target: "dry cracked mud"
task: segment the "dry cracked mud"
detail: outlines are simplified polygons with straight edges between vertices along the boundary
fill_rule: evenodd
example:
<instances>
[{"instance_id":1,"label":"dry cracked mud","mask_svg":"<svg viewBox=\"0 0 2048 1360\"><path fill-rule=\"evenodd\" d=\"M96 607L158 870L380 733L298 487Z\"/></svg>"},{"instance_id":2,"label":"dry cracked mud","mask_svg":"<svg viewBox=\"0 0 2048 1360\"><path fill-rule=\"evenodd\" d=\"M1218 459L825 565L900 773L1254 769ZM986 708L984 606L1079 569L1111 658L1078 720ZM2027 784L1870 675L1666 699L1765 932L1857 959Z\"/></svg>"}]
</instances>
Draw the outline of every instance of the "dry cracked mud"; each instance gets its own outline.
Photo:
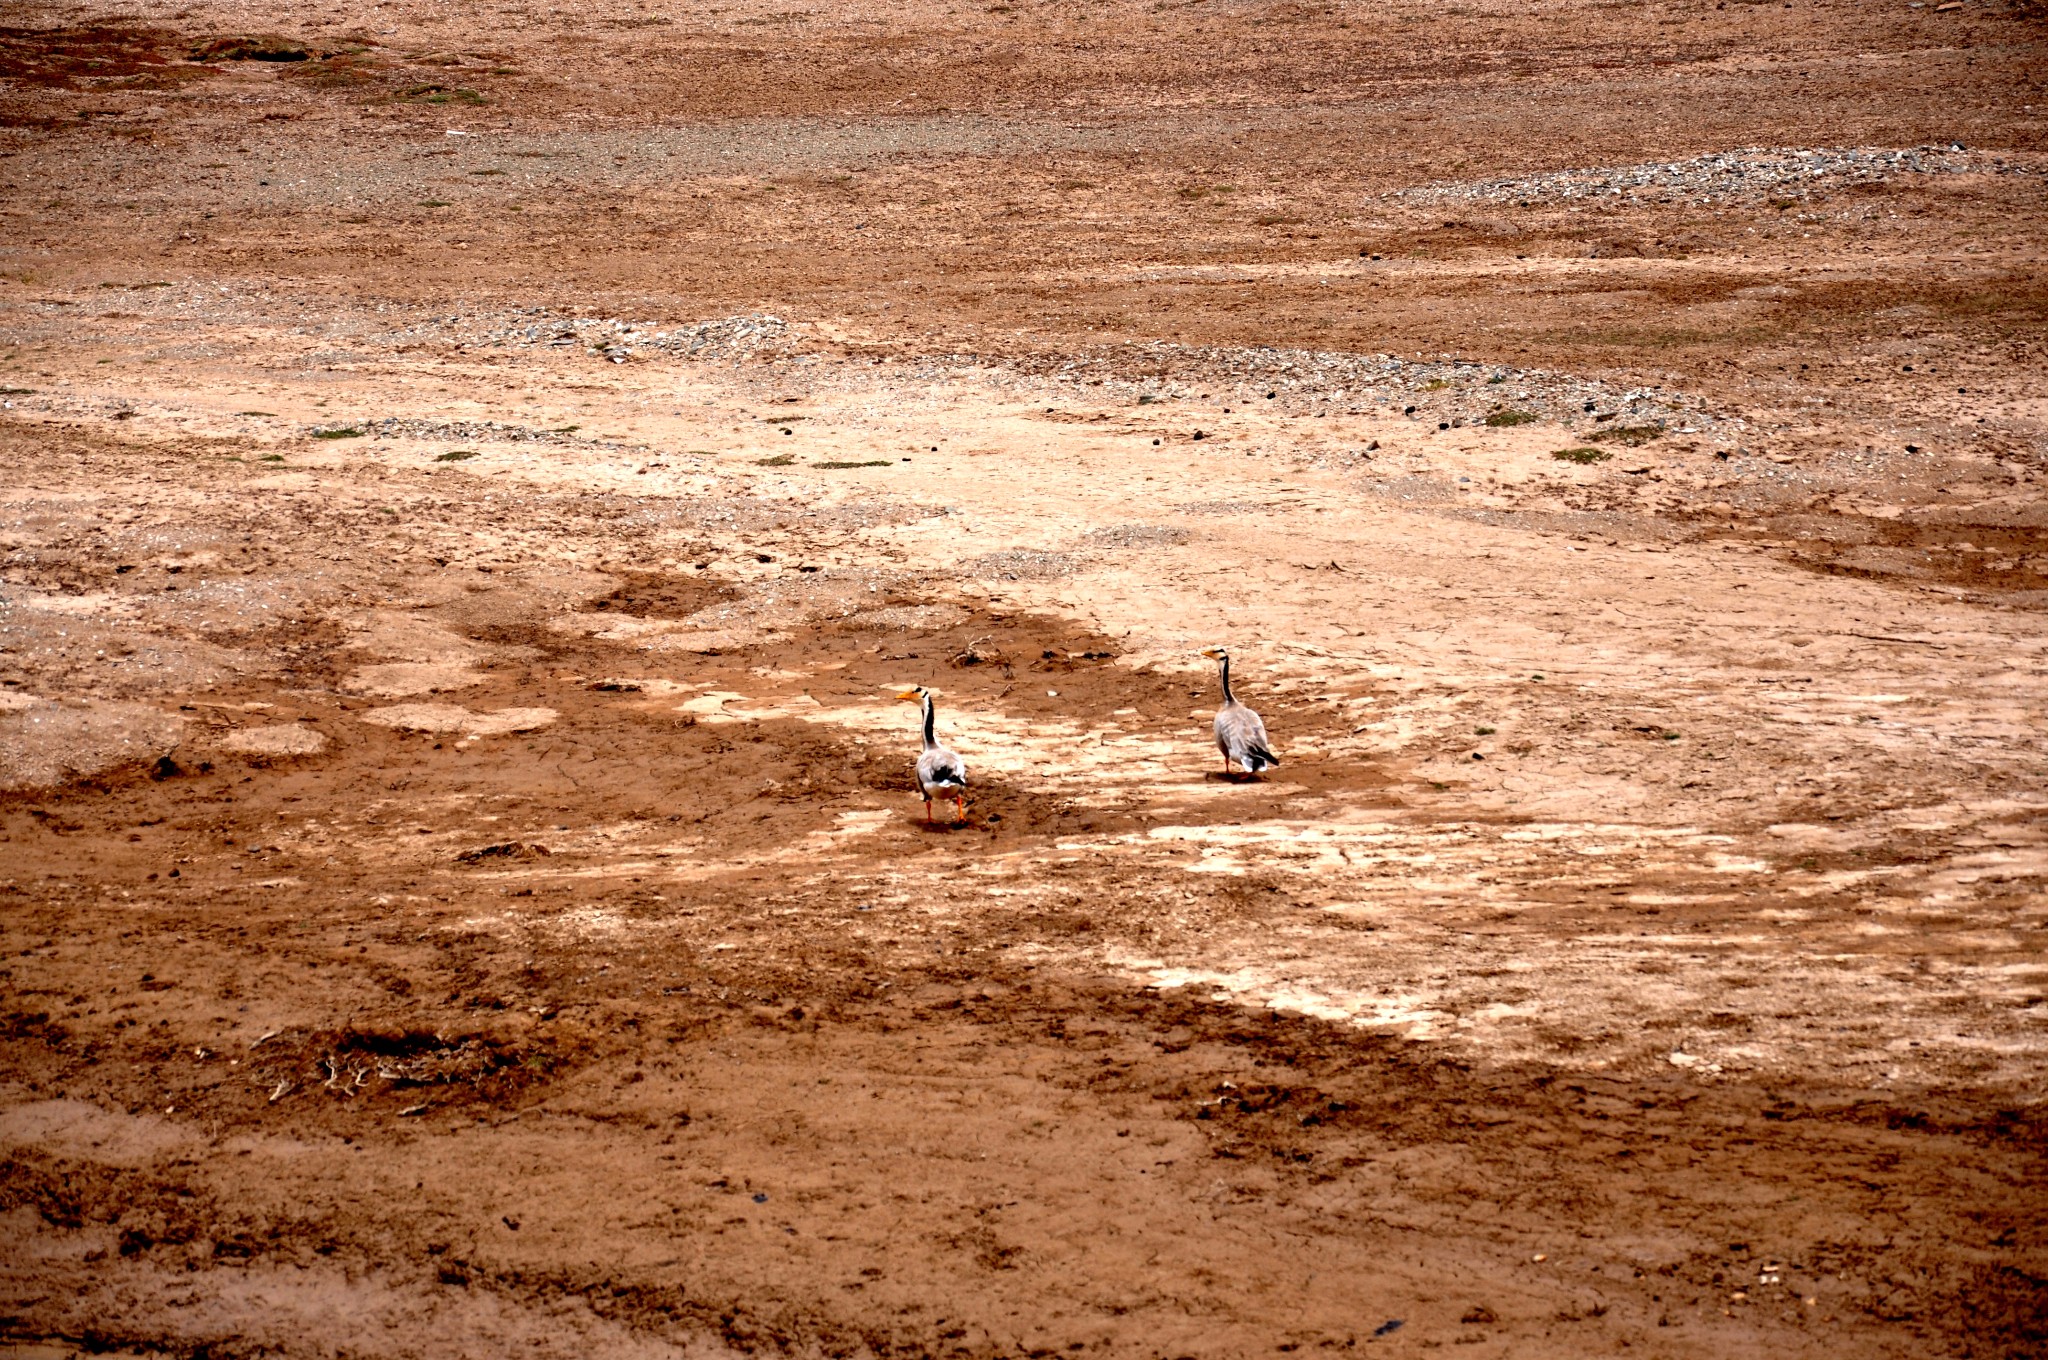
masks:
<instances>
[{"instance_id":1,"label":"dry cracked mud","mask_svg":"<svg viewBox=\"0 0 2048 1360\"><path fill-rule=\"evenodd\" d=\"M1231 1356L1364 1350L1520 1357L2048 1355L2048 558L2044 10L2023 3L1479 2L731 5L82 5L16 4L0 29L0 1339L8 1356ZM906 684L928 684L973 782L964 824L924 823ZM1226 777L1208 735L1222 642L1284 762L1259 780Z\"/></svg>"}]
</instances>

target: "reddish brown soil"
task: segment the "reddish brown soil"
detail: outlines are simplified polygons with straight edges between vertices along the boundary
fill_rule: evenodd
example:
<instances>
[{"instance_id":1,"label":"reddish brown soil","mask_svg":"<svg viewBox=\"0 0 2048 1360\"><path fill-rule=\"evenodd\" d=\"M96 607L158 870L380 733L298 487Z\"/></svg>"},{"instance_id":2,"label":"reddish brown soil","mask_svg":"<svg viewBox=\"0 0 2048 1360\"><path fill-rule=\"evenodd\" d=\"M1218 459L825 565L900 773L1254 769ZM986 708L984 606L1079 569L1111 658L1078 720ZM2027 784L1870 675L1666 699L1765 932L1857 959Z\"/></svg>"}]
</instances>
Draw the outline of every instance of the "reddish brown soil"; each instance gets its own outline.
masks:
<instances>
[{"instance_id":1,"label":"reddish brown soil","mask_svg":"<svg viewBox=\"0 0 2048 1360\"><path fill-rule=\"evenodd\" d=\"M1235 1355L1373 1350L1529 1357L2048 1356L2048 573L2044 10L2036 3L1045 4L836 6L165 5L11 7L0 40L0 1351L25 1356ZM932 685L973 784L964 825L926 825L912 787L912 683ZM1220 640L1284 758L1265 780L1224 778L1206 734ZM1697 159L1748 149L1744 180Z\"/></svg>"}]
</instances>

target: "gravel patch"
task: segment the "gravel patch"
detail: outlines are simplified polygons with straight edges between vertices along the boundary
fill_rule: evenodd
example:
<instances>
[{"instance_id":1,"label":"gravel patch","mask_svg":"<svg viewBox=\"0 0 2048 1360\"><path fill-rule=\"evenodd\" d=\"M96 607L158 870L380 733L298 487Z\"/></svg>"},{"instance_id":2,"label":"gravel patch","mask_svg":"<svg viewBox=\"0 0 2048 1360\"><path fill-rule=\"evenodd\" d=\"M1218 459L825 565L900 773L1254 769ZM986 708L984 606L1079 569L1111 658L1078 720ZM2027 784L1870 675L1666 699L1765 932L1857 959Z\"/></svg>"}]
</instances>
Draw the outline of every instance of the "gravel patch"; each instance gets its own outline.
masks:
<instances>
[{"instance_id":1,"label":"gravel patch","mask_svg":"<svg viewBox=\"0 0 2048 1360\"><path fill-rule=\"evenodd\" d=\"M1187 542L1190 536L1186 530L1169 526L1130 525L1098 528L1084 535L1082 542L1091 547L1118 548L1134 548L1160 546L1174 546Z\"/></svg>"},{"instance_id":2,"label":"gravel patch","mask_svg":"<svg viewBox=\"0 0 2048 1360\"><path fill-rule=\"evenodd\" d=\"M989 553L968 560L959 565L963 576L997 580L1052 580L1070 575L1082 565L1080 559L1071 554L1053 551L1016 549Z\"/></svg>"},{"instance_id":3,"label":"gravel patch","mask_svg":"<svg viewBox=\"0 0 2048 1360\"><path fill-rule=\"evenodd\" d=\"M1368 493L1410 503L1426 503L1439 502L1455 498L1457 491L1456 485L1441 478L1411 475L1377 479L1365 484L1362 489Z\"/></svg>"},{"instance_id":4,"label":"gravel patch","mask_svg":"<svg viewBox=\"0 0 2048 1360\"><path fill-rule=\"evenodd\" d=\"M2040 173L2039 169L2001 157L1968 152L1960 144L1906 148L1744 148L1669 162L1652 162L1620 167L1569 169L1532 176L1472 182L1441 182L1383 194L1382 199L1413 204L1468 202L1531 206L1596 198L1628 198L1663 204L1678 203L1704 205L1752 202L1772 197L1797 199L1851 185L1883 182L1905 174Z\"/></svg>"},{"instance_id":5,"label":"gravel patch","mask_svg":"<svg viewBox=\"0 0 2048 1360\"><path fill-rule=\"evenodd\" d=\"M383 419L354 422L352 428L360 429L365 436L380 439L408 438L444 442L504 442L614 449L628 447L618 443L576 437L575 427L547 429L494 421L436 421L419 418L388 417ZM318 437L320 427L309 427L307 433Z\"/></svg>"},{"instance_id":6,"label":"gravel patch","mask_svg":"<svg viewBox=\"0 0 2048 1360\"><path fill-rule=\"evenodd\" d=\"M1181 504L1174 507L1180 513L1192 515L1232 515L1260 513L1274 507L1256 503L1230 500L1209 500Z\"/></svg>"},{"instance_id":7,"label":"gravel patch","mask_svg":"<svg viewBox=\"0 0 2048 1360\"><path fill-rule=\"evenodd\" d=\"M618 363L653 355L703 360L737 360L757 357L765 351L787 351L795 345L787 321L769 314L746 314L678 326L622 319L551 316L535 308L532 320L496 325L470 334L465 342L488 347L576 349ZM438 337L448 334L446 327L464 319L450 317L444 322L426 324L420 332Z\"/></svg>"},{"instance_id":8,"label":"gravel patch","mask_svg":"<svg viewBox=\"0 0 2048 1360\"><path fill-rule=\"evenodd\" d=\"M1289 414L1355 412L1381 408L1451 428L1483 423L1488 416L1509 410L1555 423L1577 423L1597 414L1630 426L1655 425L1670 432L1728 439L1750 428L1741 418L1713 413L1702 399L1659 385L1625 388L1575 375L1440 357L1433 359L1295 349L1200 347L1160 343L1113 349L1060 362L1049 376L1092 389L1097 402L1110 387L1133 401L1146 394L1170 399L1209 395L1258 410L1268 397ZM1171 374L1164 378L1131 379L1132 371Z\"/></svg>"}]
</instances>

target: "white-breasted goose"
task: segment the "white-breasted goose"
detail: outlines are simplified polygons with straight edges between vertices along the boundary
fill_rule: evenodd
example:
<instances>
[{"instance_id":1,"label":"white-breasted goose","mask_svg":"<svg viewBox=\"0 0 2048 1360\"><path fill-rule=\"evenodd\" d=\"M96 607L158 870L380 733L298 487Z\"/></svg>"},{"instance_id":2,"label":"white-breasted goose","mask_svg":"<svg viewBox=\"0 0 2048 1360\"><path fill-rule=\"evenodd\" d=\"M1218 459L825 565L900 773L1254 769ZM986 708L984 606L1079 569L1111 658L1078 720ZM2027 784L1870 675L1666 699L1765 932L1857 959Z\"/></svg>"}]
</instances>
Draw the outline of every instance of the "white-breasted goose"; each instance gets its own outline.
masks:
<instances>
[{"instance_id":1,"label":"white-breasted goose","mask_svg":"<svg viewBox=\"0 0 2048 1360\"><path fill-rule=\"evenodd\" d=\"M1224 701L1214 719L1216 743L1224 758L1226 775L1230 774L1233 761L1249 774L1256 775L1281 763L1271 750L1264 723L1257 713L1234 697L1231 685L1229 653L1223 646L1204 649L1203 655L1220 661L1220 675Z\"/></svg>"},{"instance_id":2,"label":"white-breasted goose","mask_svg":"<svg viewBox=\"0 0 2048 1360\"><path fill-rule=\"evenodd\" d=\"M902 701L921 703L923 749L916 766L917 779L925 801L927 822L932 822L932 806L934 799L951 798L956 804L957 818L964 821L967 778L965 766L959 755L938 742L935 736L935 709L931 692L926 687L918 686L898 693L897 698Z\"/></svg>"}]
</instances>

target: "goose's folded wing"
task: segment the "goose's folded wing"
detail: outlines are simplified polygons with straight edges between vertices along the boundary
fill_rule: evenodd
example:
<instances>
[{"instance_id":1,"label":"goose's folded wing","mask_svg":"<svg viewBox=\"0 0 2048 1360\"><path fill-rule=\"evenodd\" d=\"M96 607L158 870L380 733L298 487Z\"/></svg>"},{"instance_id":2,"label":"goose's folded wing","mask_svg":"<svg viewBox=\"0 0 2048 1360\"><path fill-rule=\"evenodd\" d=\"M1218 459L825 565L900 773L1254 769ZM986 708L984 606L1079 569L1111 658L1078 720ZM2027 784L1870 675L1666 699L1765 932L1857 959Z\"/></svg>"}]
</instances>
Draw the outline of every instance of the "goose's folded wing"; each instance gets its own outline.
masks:
<instances>
[{"instance_id":1,"label":"goose's folded wing","mask_svg":"<svg viewBox=\"0 0 2048 1360\"><path fill-rule=\"evenodd\" d=\"M1263 728L1256 714L1241 706L1234 706L1219 712L1214 723L1219 741L1228 744L1234 751L1252 743L1263 744Z\"/></svg>"},{"instance_id":2,"label":"goose's folded wing","mask_svg":"<svg viewBox=\"0 0 2048 1360\"><path fill-rule=\"evenodd\" d=\"M1269 763L1278 764L1277 759L1270 750L1270 743L1263 720L1254 712L1248 712L1252 731L1251 736L1254 753Z\"/></svg>"},{"instance_id":3,"label":"goose's folded wing","mask_svg":"<svg viewBox=\"0 0 2048 1360\"><path fill-rule=\"evenodd\" d=\"M919 760L917 769L920 781L925 785L966 784L966 774L964 763L957 754L944 748L936 748L925 753Z\"/></svg>"},{"instance_id":4,"label":"goose's folded wing","mask_svg":"<svg viewBox=\"0 0 2048 1360\"><path fill-rule=\"evenodd\" d=\"M1268 765L1278 765L1278 761L1271 751L1264 725L1258 714L1241 705L1218 714L1217 725L1219 740L1240 763L1249 763L1248 757Z\"/></svg>"}]
</instances>

